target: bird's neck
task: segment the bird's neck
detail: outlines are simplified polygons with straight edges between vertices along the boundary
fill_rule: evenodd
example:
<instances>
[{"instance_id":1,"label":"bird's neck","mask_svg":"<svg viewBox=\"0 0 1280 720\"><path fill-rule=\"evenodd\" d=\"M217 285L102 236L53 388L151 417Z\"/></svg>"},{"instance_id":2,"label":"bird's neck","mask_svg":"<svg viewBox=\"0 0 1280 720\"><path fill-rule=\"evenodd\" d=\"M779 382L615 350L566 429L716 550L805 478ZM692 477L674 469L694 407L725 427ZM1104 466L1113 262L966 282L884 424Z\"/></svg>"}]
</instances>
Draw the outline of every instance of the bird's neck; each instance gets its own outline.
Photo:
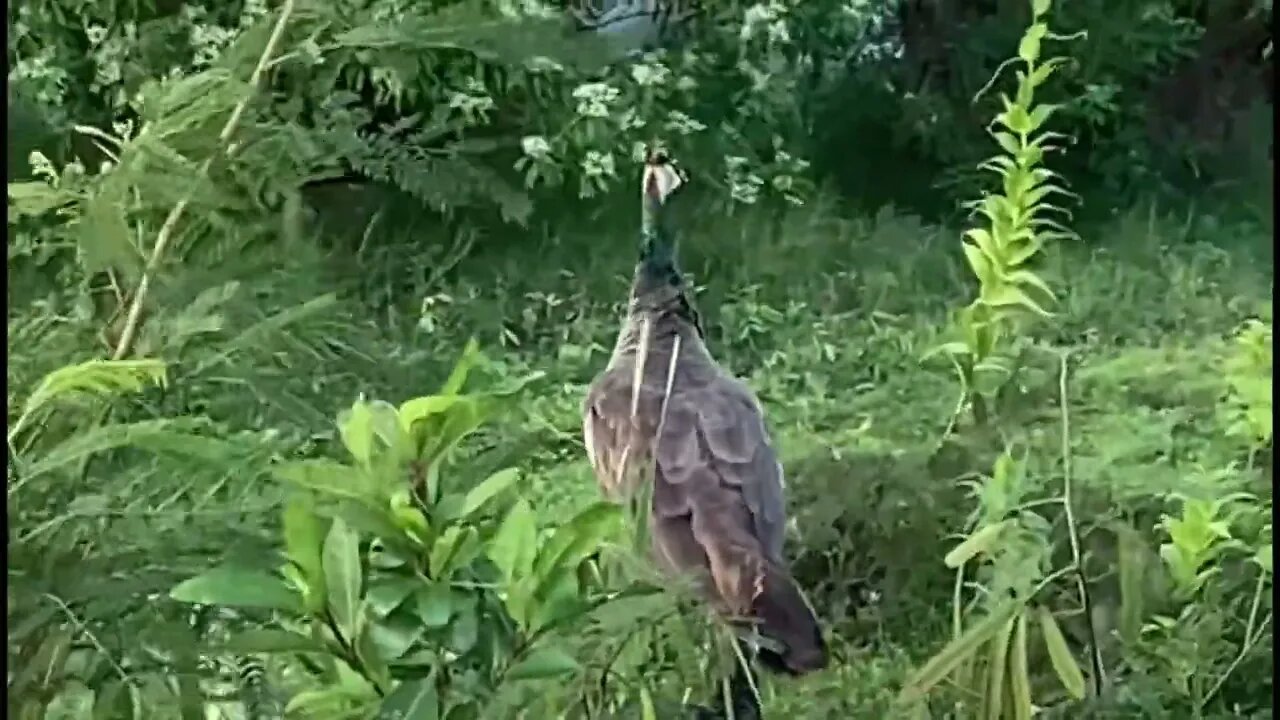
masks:
<instances>
[{"instance_id":1,"label":"bird's neck","mask_svg":"<svg viewBox=\"0 0 1280 720\"><path fill-rule=\"evenodd\" d=\"M678 268L676 239L667 210L655 198L645 197L642 207L642 227L639 260L636 270L636 290L656 290L663 286L680 286L683 280Z\"/></svg>"}]
</instances>

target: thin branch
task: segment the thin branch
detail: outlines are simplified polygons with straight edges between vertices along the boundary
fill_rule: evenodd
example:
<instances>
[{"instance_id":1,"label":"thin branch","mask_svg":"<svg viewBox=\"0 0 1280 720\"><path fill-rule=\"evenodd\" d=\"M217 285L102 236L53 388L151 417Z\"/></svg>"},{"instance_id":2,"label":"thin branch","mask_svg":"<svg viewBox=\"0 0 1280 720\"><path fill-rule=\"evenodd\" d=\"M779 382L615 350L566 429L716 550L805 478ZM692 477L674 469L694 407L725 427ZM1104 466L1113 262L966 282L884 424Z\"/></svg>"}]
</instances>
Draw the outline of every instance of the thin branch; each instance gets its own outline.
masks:
<instances>
[{"instance_id":1,"label":"thin branch","mask_svg":"<svg viewBox=\"0 0 1280 720\"><path fill-rule=\"evenodd\" d=\"M1094 695L1101 696L1103 688L1104 668L1092 611L1092 604L1083 568L1080 535L1073 508L1073 492L1070 438L1070 418L1067 397L1067 387L1069 350L1061 354L1059 381L1059 389L1061 417L1061 436L1063 471L1063 487L1062 502L1064 509L1077 589L1085 614L1085 621L1089 636Z\"/></svg>"},{"instance_id":2,"label":"thin branch","mask_svg":"<svg viewBox=\"0 0 1280 720\"><path fill-rule=\"evenodd\" d=\"M175 205L160 228L155 243L133 297L126 320L116 347L112 355L113 359L123 359L130 353L140 326L142 311L153 277L176 231L178 223L182 217L190 200L189 195ZM253 97L253 89L257 88L276 49L283 37L285 28L294 10L295 0L284 0L280 13L257 64L249 79L250 92L236 105L218 137L219 143L226 145L239 125L243 115ZM200 175L208 174L214 159L211 155L201 166Z\"/></svg>"}]
</instances>

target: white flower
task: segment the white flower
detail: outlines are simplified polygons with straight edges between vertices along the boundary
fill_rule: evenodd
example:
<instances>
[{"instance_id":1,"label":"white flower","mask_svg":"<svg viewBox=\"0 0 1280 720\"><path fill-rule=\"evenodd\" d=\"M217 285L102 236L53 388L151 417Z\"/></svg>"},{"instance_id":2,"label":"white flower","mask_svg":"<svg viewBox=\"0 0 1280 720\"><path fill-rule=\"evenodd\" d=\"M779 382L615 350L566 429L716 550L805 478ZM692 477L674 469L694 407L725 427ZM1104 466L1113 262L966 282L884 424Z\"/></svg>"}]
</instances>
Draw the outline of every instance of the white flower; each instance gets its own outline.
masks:
<instances>
[{"instance_id":1,"label":"white flower","mask_svg":"<svg viewBox=\"0 0 1280 720\"><path fill-rule=\"evenodd\" d=\"M521 143L524 154L537 159L542 159L547 157L550 152L550 146L547 140L541 136L525 136Z\"/></svg>"},{"instance_id":2,"label":"white flower","mask_svg":"<svg viewBox=\"0 0 1280 720\"><path fill-rule=\"evenodd\" d=\"M667 129L686 135L705 130L706 126L701 122L678 110L673 110L668 113L668 118L666 122Z\"/></svg>"},{"instance_id":3,"label":"white flower","mask_svg":"<svg viewBox=\"0 0 1280 720\"><path fill-rule=\"evenodd\" d=\"M449 106L460 111L464 114L469 116L486 113L495 107L494 101L486 95L474 95L455 91L449 95Z\"/></svg>"},{"instance_id":4,"label":"white flower","mask_svg":"<svg viewBox=\"0 0 1280 720\"><path fill-rule=\"evenodd\" d=\"M670 78L670 71L662 64L654 62L652 63L640 63L631 67L631 76L635 82L642 87L650 87L663 84Z\"/></svg>"},{"instance_id":5,"label":"white flower","mask_svg":"<svg viewBox=\"0 0 1280 720\"><path fill-rule=\"evenodd\" d=\"M608 117L610 106L616 101L620 94L618 90L607 83L585 83L574 89L572 96L578 101L577 110L579 115L604 118Z\"/></svg>"},{"instance_id":6,"label":"white flower","mask_svg":"<svg viewBox=\"0 0 1280 720\"><path fill-rule=\"evenodd\" d=\"M627 108L623 113L618 123L621 130L628 131L643 128L646 124L646 120L638 114L634 108Z\"/></svg>"},{"instance_id":7,"label":"white flower","mask_svg":"<svg viewBox=\"0 0 1280 720\"><path fill-rule=\"evenodd\" d=\"M615 175L615 164L614 159L611 153L601 153L597 151L592 150L587 151L581 164L582 169L585 175L589 177L611 177Z\"/></svg>"}]
</instances>

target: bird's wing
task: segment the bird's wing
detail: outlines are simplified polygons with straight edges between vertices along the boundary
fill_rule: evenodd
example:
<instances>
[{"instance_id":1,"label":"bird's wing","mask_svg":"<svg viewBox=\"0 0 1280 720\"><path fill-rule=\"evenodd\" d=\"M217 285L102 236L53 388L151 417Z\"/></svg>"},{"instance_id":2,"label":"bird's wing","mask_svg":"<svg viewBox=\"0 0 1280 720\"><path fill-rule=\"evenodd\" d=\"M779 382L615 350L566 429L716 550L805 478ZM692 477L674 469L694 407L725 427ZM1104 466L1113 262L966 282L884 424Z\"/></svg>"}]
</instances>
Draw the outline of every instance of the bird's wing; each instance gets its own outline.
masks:
<instances>
[{"instance_id":1,"label":"bird's wing","mask_svg":"<svg viewBox=\"0 0 1280 720\"><path fill-rule=\"evenodd\" d=\"M628 495L646 472L652 440L656 433L656 421L661 401L660 392L646 383L641 384L636 413L632 413L632 367L624 363L603 372L590 385L583 405L583 437L588 457L605 497L617 501Z\"/></svg>"},{"instance_id":2,"label":"bird's wing","mask_svg":"<svg viewBox=\"0 0 1280 720\"><path fill-rule=\"evenodd\" d=\"M760 593L766 574L781 566L785 519L782 472L765 428L758 402L747 387L719 371L705 376L701 383L678 384L670 399L655 457L653 512L653 538L660 558L673 570L707 576L722 603L734 614L747 614Z\"/></svg>"},{"instance_id":3,"label":"bird's wing","mask_svg":"<svg viewBox=\"0 0 1280 720\"><path fill-rule=\"evenodd\" d=\"M663 481L675 485L700 485L699 491L680 493L693 501L699 499L719 505L732 502L743 506L751 534L774 562L780 562L786 522L783 471L765 425L761 408L754 394L746 385L722 372L716 372L694 387L678 388L670 402L657 455L658 470ZM668 509L677 513L687 510L677 505ZM708 497L712 492L724 494L720 499Z\"/></svg>"}]
</instances>

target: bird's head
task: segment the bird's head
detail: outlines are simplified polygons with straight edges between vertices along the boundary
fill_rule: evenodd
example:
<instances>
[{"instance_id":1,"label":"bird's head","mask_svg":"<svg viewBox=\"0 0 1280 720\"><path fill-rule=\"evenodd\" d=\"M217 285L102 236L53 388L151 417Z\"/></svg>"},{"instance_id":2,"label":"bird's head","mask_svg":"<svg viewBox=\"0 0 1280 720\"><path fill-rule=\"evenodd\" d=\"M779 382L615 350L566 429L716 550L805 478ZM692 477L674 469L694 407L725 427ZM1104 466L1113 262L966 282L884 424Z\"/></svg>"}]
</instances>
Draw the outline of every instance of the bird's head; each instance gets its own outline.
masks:
<instances>
[{"instance_id":1,"label":"bird's head","mask_svg":"<svg viewBox=\"0 0 1280 720\"><path fill-rule=\"evenodd\" d=\"M669 233L671 229L669 206L672 198L680 188L687 183L688 177L670 158L664 149L651 148L646 151L646 158L642 176L641 188L642 194L642 222L645 233Z\"/></svg>"}]
</instances>

